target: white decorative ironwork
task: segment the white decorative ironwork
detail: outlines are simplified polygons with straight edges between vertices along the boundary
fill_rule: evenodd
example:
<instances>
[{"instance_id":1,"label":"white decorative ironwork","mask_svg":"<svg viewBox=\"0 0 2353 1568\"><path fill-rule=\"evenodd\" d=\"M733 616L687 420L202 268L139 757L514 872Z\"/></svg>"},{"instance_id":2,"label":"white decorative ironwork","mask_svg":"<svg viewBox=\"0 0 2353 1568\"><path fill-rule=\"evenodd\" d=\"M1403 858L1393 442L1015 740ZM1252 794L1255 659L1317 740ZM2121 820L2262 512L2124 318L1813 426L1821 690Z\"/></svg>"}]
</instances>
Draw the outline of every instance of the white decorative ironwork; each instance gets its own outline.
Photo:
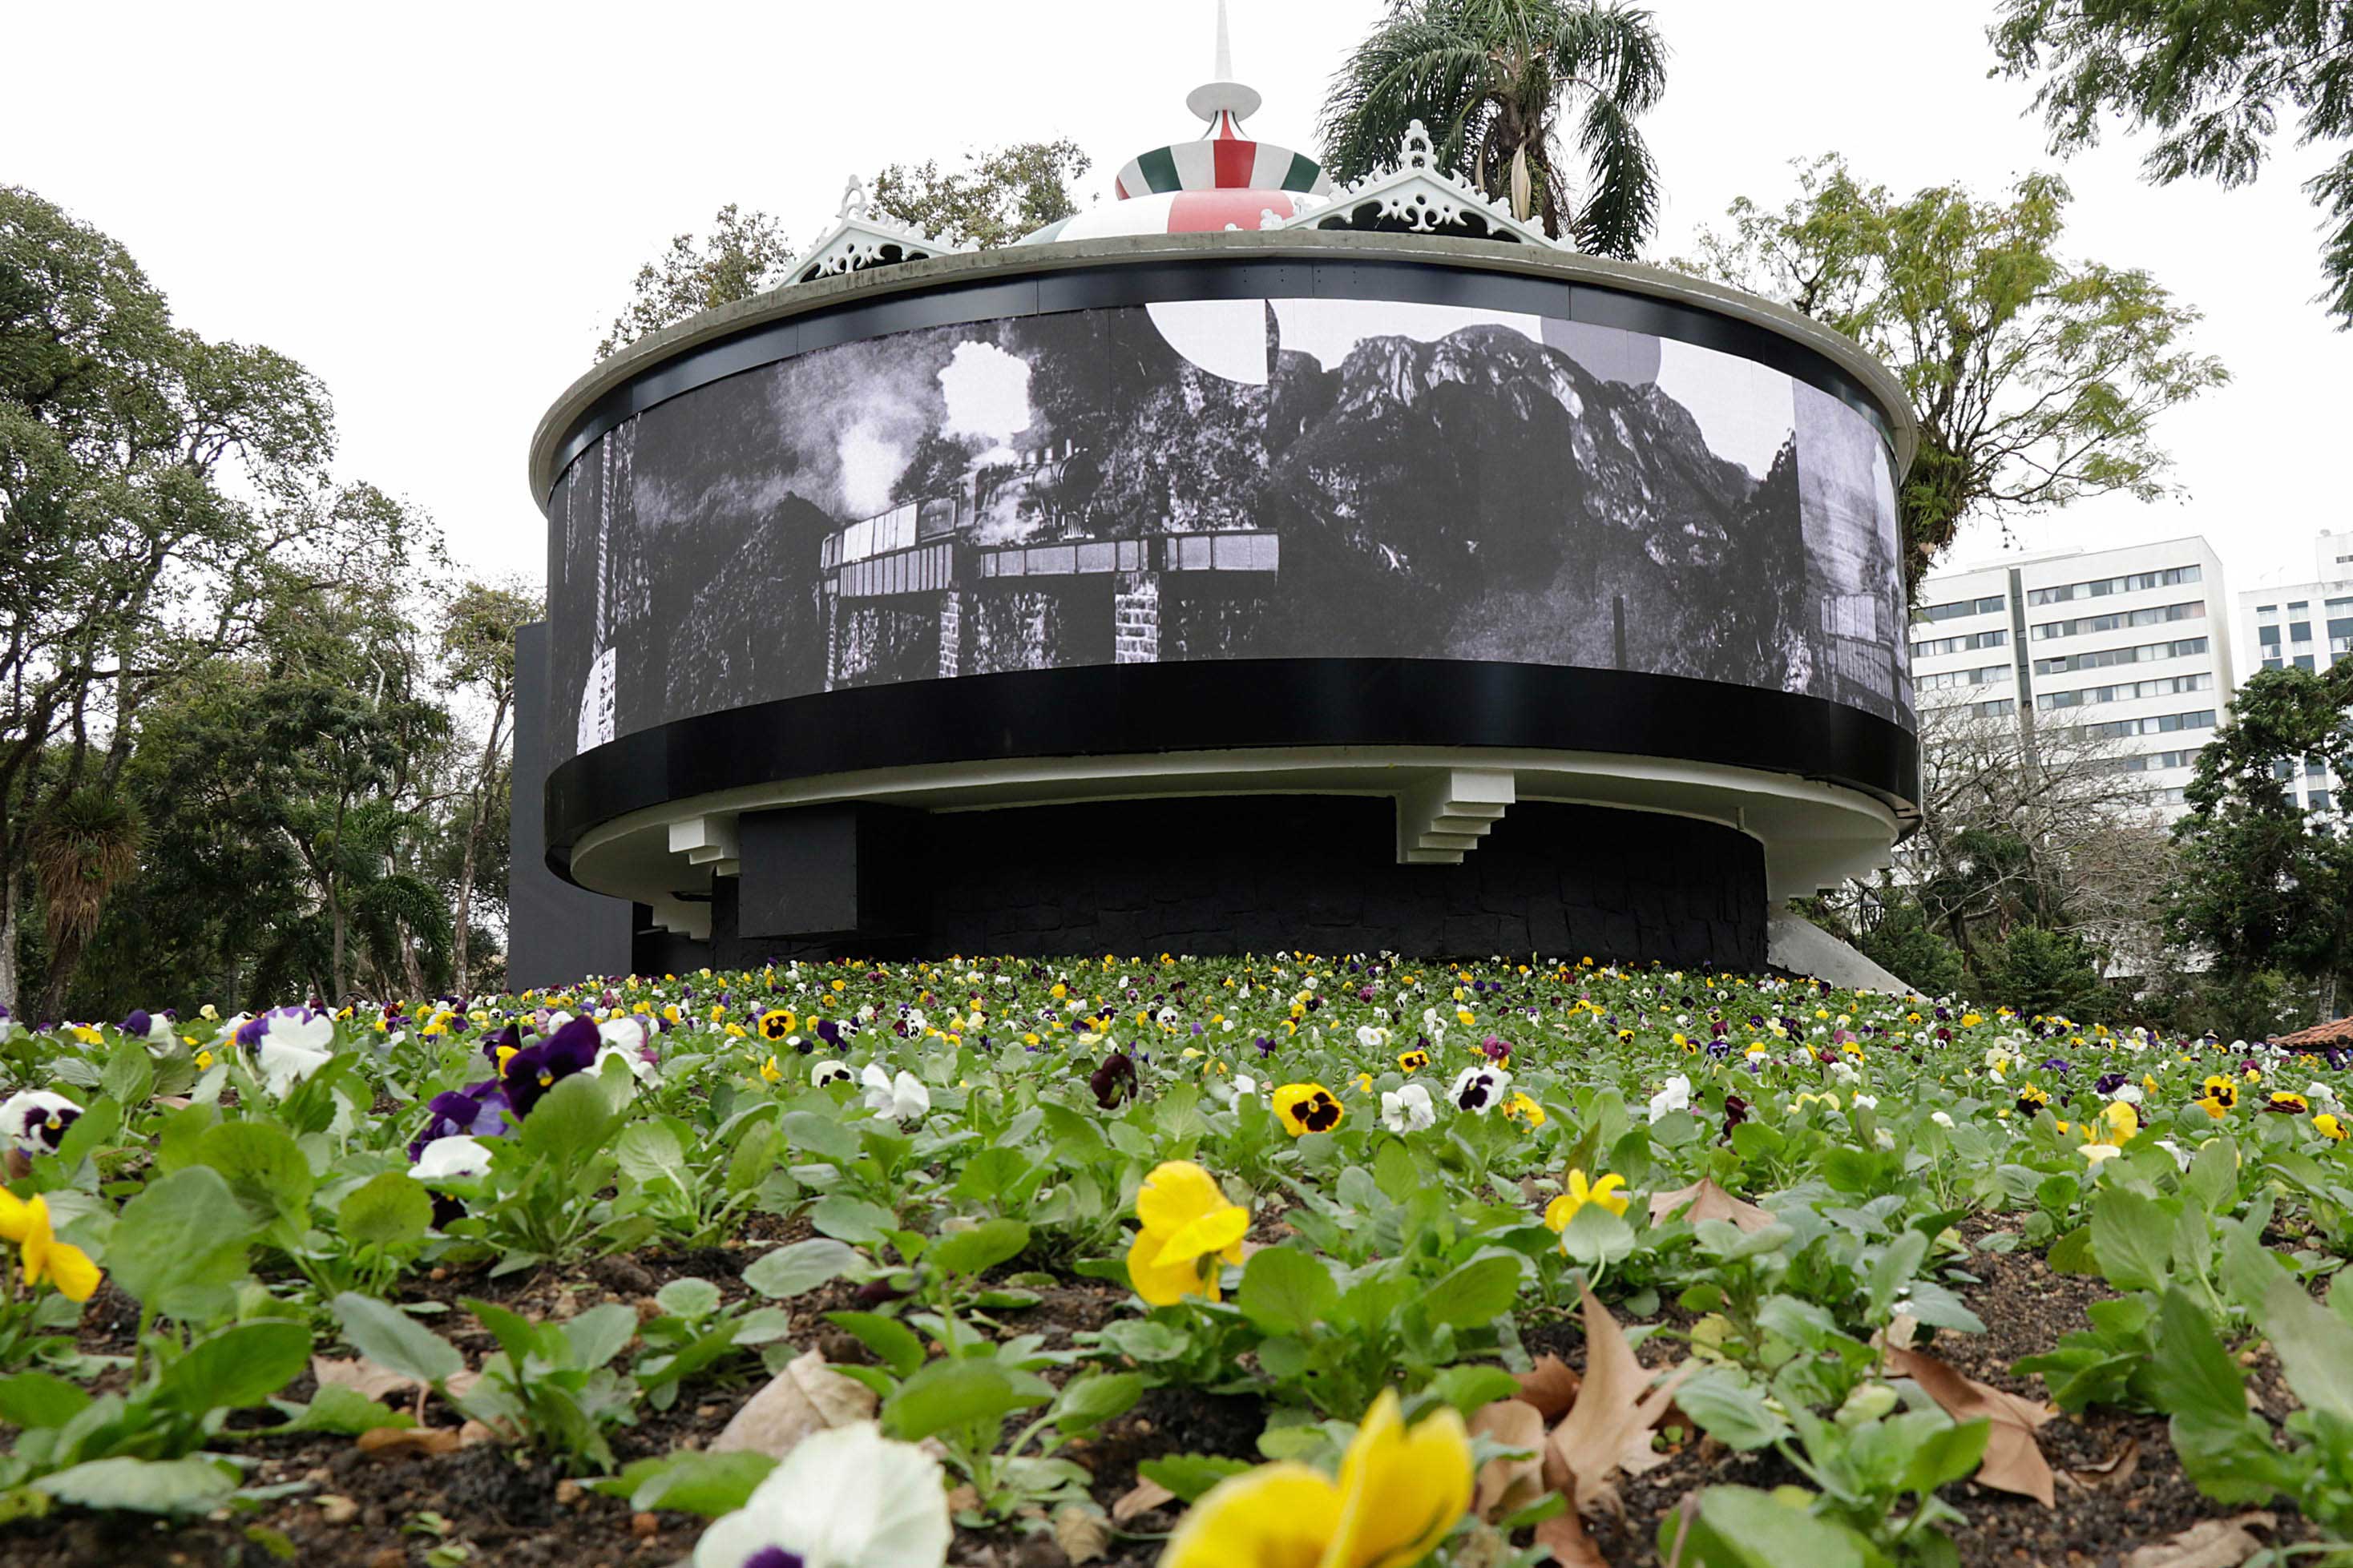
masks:
<instances>
[{"instance_id":1,"label":"white decorative ironwork","mask_svg":"<svg viewBox=\"0 0 2353 1568\"><path fill-rule=\"evenodd\" d=\"M1463 236L1558 248L1562 247L1468 182L1438 168L1432 139L1422 121L1412 121L1396 162L1389 169L1337 187L1329 200L1282 223L1280 226L1331 229L1401 228L1409 233Z\"/></svg>"},{"instance_id":2,"label":"white decorative ironwork","mask_svg":"<svg viewBox=\"0 0 2353 1568\"><path fill-rule=\"evenodd\" d=\"M870 202L861 181L853 175L847 184L835 225L793 265L791 276L798 283L874 267L971 250L971 247L946 243L921 231L892 225L871 216Z\"/></svg>"}]
</instances>

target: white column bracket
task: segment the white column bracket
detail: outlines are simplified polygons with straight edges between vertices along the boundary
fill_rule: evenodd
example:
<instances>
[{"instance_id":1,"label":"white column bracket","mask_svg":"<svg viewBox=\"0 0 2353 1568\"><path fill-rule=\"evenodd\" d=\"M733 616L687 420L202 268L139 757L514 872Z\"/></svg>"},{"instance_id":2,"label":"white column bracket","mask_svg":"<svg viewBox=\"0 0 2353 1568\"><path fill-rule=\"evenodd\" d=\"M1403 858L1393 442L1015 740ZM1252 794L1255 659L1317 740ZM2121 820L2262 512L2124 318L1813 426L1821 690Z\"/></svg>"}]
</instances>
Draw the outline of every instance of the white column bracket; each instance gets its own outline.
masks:
<instances>
[{"instance_id":1,"label":"white column bracket","mask_svg":"<svg viewBox=\"0 0 2353 1568\"><path fill-rule=\"evenodd\" d=\"M1460 864L1515 801L1515 776L1511 771L1446 768L1418 778L1397 796L1397 856L1399 864Z\"/></svg>"}]
</instances>

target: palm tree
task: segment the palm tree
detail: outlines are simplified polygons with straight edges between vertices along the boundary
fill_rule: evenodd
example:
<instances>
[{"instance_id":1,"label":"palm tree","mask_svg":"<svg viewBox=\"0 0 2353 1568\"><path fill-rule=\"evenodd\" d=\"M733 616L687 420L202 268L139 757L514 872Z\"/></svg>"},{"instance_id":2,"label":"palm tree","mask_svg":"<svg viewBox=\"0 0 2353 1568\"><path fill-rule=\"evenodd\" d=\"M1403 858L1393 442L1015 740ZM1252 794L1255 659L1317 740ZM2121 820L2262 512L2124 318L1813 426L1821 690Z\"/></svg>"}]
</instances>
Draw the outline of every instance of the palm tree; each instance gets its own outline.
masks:
<instances>
[{"instance_id":1,"label":"palm tree","mask_svg":"<svg viewBox=\"0 0 2353 1568\"><path fill-rule=\"evenodd\" d=\"M60 1017L67 992L111 893L136 871L144 828L136 808L124 795L86 785L69 794L32 842L33 862L45 909L49 946L49 969L37 1008L40 1017Z\"/></svg>"},{"instance_id":2,"label":"palm tree","mask_svg":"<svg viewBox=\"0 0 2353 1568\"><path fill-rule=\"evenodd\" d=\"M1467 175L1493 198L1508 198L1516 217L1540 216L1545 234L1558 239L1566 228L1579 249L1630 259L1651 234L1660 197L1656 164L1634 121L1656 104L1664 89L1665 48L1648 11L1606 0L1396 0L1389 14L1365 39L1335 79L1321 119L1326 167L1335 180L1356 179L1393 161L1414 119L1430 128L1440 166ZM1575 201L1562 173L1571 155L1559 140L1562 119L1574 120L1574 154L1585 163L1582 203Z\"/></svg>"}]
</instances>

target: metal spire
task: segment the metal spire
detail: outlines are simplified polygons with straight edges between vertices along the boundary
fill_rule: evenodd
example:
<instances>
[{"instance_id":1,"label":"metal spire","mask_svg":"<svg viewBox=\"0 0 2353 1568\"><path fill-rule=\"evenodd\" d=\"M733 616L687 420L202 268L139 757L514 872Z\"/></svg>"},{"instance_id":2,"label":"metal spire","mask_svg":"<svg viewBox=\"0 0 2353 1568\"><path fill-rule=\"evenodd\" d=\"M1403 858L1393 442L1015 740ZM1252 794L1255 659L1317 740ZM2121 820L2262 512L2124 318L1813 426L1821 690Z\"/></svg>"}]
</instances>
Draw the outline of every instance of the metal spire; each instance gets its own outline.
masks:
<instances>
[{"instance_id":1,"label":"metal spire","mask_svg":"<svg viewBox=\"0 0 2353 1568\"><path fill-rule=\"evenodd\" d=\"M1187 98L1187 108L1217 129L1220 114L1229 114L1234 119L1233 133L1240 131L1239 121L1258 110L1262 100L1256 90L1233 79L1229 18L1226 0L1218 0L1215 38L1214 79L1197 88Z\"/></svg>"}]
</instances>

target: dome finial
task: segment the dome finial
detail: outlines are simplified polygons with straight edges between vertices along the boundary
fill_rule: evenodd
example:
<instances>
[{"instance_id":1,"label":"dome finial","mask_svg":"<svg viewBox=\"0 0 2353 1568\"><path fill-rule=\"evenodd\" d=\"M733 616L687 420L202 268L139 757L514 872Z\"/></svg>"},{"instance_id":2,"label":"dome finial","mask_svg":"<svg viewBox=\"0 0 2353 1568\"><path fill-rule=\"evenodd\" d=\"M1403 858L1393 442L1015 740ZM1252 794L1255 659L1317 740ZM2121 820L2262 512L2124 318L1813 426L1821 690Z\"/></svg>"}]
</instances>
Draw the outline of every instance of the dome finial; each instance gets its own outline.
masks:
<instances>
[{"instance_id":1,"label":"dome finial","mask_svg":"<svg viewBox=\"0 0 2353 1568\"><path fill-rule=\"evenodd\" d=\"M1233 79L1229 19L1226 0L1218 0L1215 38L1214 79L1197 88L1187 97L1187 109L1216 128L1220 115L1230 115L1236 123L1232 130L1239 132L1239 121L1255 112L1263 100L1256 90Z\"/></svg>"}]
</instances>

